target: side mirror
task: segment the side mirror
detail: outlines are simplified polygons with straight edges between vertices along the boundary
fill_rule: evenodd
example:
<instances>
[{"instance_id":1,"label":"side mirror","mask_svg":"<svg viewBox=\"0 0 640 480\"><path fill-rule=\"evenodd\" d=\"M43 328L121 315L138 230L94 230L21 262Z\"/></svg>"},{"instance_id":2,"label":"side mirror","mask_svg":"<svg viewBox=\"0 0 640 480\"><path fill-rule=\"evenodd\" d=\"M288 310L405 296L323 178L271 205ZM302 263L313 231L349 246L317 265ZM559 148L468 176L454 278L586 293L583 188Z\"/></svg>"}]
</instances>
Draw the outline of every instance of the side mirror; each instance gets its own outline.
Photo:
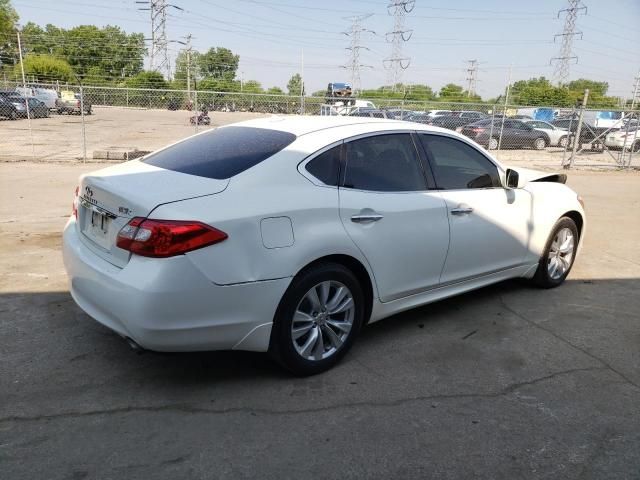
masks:
<instances>
[{"instance_id":1,"label":"side mirror","mask_svg":"<svg viewBox=\"0 0 640 480\"><path fill-rule=\"evenodd\" d=\"M514 189L518 188L519 182L519 175L517 171L511 169L507 169L506 172L505 179L506 177L506 187L510 189Z\"/></svg>"}]
</instances>

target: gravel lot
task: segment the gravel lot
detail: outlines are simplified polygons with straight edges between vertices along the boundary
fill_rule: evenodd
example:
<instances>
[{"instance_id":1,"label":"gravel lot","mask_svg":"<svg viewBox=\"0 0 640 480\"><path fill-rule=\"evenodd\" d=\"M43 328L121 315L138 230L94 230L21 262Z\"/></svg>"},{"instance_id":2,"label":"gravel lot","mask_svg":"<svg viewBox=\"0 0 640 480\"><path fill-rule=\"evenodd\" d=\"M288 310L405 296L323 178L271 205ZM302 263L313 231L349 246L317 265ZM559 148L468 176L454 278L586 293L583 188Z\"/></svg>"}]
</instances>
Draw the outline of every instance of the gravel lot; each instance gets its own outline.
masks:
<instances>
[{"instance_id":1,"label":"gravel lot","mask_svg":"<svg viewBox=\"0 0 640 480\"><path fill-rule=\"evenodd\" d=\"M134 354L121 339L87 317L74 304L67 291L60 251L60 232L69 213L77 176L97 165L0 163L0 478L9 480L104 479L320 478L539 479L640 479L640 295L640 175L636 172L570 172L569 184L585 197L589 224L585 247L565 286L544 292L516 280L395 316L366 328L351 353L335 370L309 379L290 378L263 355L235 352L188 354Z\"/></svg>"},{"instance_id":2,"label":"gravel lot","mask_svg":"<svg viewBox=\"0 0 640 480\"><path fill-rule=\"evenodd\" d=\"M91 161L95 151L111 151L132 150L151 151L196 133L196 128L188 123L192 112L112 107L94 107L94 114L85 117L86 145L87 159ZM20 161L75 162L83 158L82 130L81 119L78 115L53 115L47 119L35 119L31 121L32 131L27 120L12 121L0 119L0 161ZM551 147L543 151L527 150L503 150L495 153L499 160L514 163L523 162L546 168L558 168L561 164L565 153L561 148ZM585 151L576 160L576 165L615 167L619 152L597 152ZM217 112L210 112L212 127L198 126L199 130L260 117L267 114L243 112ZM638 156L634 155L633 166L640 166Z\"/></svg>"}]
</instances>

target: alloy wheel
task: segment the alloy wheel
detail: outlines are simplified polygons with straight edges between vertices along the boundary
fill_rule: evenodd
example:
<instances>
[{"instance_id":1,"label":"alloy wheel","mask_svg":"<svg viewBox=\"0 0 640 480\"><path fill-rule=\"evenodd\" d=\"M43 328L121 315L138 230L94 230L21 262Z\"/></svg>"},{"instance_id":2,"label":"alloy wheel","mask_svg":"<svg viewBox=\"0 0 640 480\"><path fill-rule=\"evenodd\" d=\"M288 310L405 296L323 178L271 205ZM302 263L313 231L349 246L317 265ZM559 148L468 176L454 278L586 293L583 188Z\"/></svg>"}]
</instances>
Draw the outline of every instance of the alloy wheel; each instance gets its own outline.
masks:
<instances>
[{"instance_id":1,"label":"alloy wheel","mask_svg":"<svg viewBox=\"0 0 640 480\"><path fill-rule=\"evenodd\" d=\"M559 230L555 236L549 250L547 262L547 269L549 277L554 280L557 280L565 274L571 266L574 254L575 244L575 239L573 233L570 229L565 227Z\"/></svg>"},{"instance_id":2,"label":"alloy wheel","mask_svg":"<svg viewBox=\"0 0 640 480\"><path fill-rule=\"evenodd\" d=\"M295 350L304 359L314 361L325 359L335 354L342 346L349 336L352 329L355 316L355 305L352 293L344 284L336 281L324 281L311 288L303 297L296 308L291 325L291 336Z\"/></svg>"}]
</instances>

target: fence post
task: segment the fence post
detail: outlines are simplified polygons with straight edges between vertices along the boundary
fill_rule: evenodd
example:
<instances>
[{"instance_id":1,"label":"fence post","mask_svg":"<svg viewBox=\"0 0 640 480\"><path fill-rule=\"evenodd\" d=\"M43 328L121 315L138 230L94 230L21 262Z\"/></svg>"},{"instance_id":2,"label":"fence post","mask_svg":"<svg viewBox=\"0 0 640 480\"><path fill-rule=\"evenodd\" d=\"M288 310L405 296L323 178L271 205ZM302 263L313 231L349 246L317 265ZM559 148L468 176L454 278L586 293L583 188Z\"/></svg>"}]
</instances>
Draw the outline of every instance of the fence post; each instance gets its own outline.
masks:
<instances>
[{"instance_id":1,"label":"fence post","mask_svg":"<svg viewBox=\"0 0 640 480\"><path fill-rule=\"evenodd\" d=\"M195 131L197 134L198 130L198 126L199 122L198 115L199 117L198 108L199 110L198 103L198 96L197 91L198 90L194 91L194 107L192 111L195 115Z\"/></svg>"},{"instance_id":2,"label":"fence post","mask_svg":"<svg viewBox=\"0 0 640 480\"><path fill-rule=\"evenodd\" d=\"M81 124L82 137L83 157L83 162L86 162L86 135L85 126L84 103L84 93L82 83L80 86L80 102Z\"/></svg>"},{"instance_id":3,"label":"fence post","mask_svg":"<svg viewBox=\"0 0 640 480\"><path fill-rule=\"evenodd\" d=\"M572 154L569 160L569 164L564 167L568 169L572 168L574 163L577 150L579 144L581 147L581 132L583 121L583 115L587 102L589 93L589 89L585 89L585 90L579 115L577 128L572 151Z\"/></svg>"}]
</instances>

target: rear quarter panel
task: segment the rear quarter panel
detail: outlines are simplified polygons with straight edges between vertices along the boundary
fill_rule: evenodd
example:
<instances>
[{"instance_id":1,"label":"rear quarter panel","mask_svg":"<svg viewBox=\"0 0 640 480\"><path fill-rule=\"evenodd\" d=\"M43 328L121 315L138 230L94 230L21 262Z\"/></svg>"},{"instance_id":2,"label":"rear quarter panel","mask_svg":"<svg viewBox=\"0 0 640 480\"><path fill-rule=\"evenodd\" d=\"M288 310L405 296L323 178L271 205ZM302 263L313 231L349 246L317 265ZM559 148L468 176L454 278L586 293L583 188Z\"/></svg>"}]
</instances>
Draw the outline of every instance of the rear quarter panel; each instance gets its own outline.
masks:
<instances>
[{"instance_id":1,"label":"rear quarter panel","mask_svg":"<svg viewBox=\"0 0 640 480\"><path fill-rule=\"evenodd\" d=\"M308 264L323 256L337 254L348 255L357 259L371 272L368 264L346 233L339 217L338 189L334 187L318 186L300 174L297 169L298 164L310 154L339 139L343 134L334 134L321 138L313 135L298 140L281 152L231 179L228 188L221 194L162 205L153 211L149 218L163 218L197 220L213 226L229 234L224 242L188 253L187 257L214 283L224 285L273 279L293 276ZM262 220L270 217L289 217L293 230L293 245L278 248L267 248L264 243L260 225Z\"/></svg>"}]
</instances>

